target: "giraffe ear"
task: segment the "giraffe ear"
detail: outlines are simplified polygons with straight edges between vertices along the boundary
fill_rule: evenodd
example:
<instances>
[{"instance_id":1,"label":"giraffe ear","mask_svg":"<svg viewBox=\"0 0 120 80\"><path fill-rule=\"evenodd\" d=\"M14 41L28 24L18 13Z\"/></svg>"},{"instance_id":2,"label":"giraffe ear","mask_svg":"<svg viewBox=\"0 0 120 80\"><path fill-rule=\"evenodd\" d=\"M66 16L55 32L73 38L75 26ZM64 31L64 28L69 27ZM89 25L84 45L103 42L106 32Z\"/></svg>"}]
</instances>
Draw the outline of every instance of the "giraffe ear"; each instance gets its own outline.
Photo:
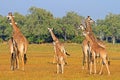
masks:
<instances>
[{"instance_id":1,"label":"giraffe ear","mask_svg":"<svg viewBox=\"0 0 120 80\"><path fill-rule=\"evenodd\" d=\"M12 25L12 23L9 24Z\"/></svg>"},{"instance_id":2,"label":"giraffe ear","mask_svg":"<svg viewBox=\"0 0 120 80\"><path fill-rule=\"evenodd\" d=\"M17 22L14 23L17 25Z\"/></svg>"},{"instance_id":3,"label":"giraffe ear","mask_svg":"<svg viewBox=\"0 0 120 80\"><path fill-rule=\"evenodd\" d=\"M49 27L48 30L50 29Z\"/></svg>"}]
</instances>

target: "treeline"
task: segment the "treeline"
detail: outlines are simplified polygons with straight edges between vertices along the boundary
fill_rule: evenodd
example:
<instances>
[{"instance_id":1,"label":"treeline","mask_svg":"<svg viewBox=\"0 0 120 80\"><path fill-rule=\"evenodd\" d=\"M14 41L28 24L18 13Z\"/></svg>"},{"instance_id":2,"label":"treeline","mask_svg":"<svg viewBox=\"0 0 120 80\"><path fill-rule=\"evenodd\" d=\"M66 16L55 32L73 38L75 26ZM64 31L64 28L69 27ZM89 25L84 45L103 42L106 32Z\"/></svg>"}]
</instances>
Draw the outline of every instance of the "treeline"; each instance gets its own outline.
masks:
<instances>
[{"instance_id":1,"label":"treeline","mask_svg":"<svg viewBox=\"0 0 120 80\"><path fill-rule=\"evenodd\" d=\"M76 13L71 11L72 12L67 12L67 14L61 18L56 18L51 12L47 11L44 9L39 8L35 7L30 7L28 11L30 12L26 15L23 15L17 12L16 11L13 15L15 16L15 20L17 23L17 24L22 32L27 38L30 43L42 43L51 42L52 40L50 33L49 33L47 28L49 27L55 29L53 30L56 36L62 41L73 42L77 43L81 43L84 38L82 35L80 30L78 30L78 26L82 23L83 23L86 16L81 16ZM96 36L102 40L106 40L107 42L111 42L116 43L114 42L119 42L120 30L120 14L118 15L110 13L104 18L106 19L102 20L97 20L95 24L93 26L93 30ZM5 16L0 15L0 42L7 41L9 40L12 34L12 28L8 21L7 22L7 17Z\"/></svg>"}]
</instances>

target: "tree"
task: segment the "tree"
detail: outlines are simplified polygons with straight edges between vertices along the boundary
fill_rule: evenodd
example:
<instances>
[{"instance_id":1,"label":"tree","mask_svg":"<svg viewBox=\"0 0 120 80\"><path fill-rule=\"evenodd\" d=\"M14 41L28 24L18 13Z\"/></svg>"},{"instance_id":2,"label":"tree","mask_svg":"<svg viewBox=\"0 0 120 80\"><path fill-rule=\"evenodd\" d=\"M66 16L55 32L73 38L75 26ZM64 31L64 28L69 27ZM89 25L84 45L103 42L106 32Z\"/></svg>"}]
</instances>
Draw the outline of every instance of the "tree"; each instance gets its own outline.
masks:
<instances>
[{"instance_id":1,"label":"tree","mask_svg":"<svg viewBox=\"0 0 120 80\"><path fill-rule=\"evenodd\" d=\"M8 22L6 17L0 16L0 39L1 37L0 41L4 41L8 40L11 35L11 27L9 23L10 22Z\"/></svg>"},{"instance_id":2,"label":"tree","mask_svg":"<svg viewBox=\"0 0 120 80\"><path fill-rule=\"evenodd\" d=\"M120 29L119 25L120 27L119 19L120 21L120 16L118 15L117 15L110 13L111 14L107 15L105 21L106 19L106 25L111 27L109 27L109 31L111 32L111 34L113 45L116 41L116 37L118 36L119 31L118 30Z\"/></svg>"},{"instance_id":3,"label":"tree","mask_svg":"<svg viewBox=\"0 0 120 80\"><path fill-rule=\"evenodd\" d=\"M97 20L97 29L95 30L99 30L98 31L103 33L106 38L107 41L108 38L106 37L111 37L112 39L113 45L116 41L116 37L120 36L119 32L120 34L120 26L119 28L120 24L120 21L119 23L120 17L120 15L117 15L110 13L107 15L106 16L104 20Z\"/></svg>"},{"instance_id":4,"label":"tree","mask_svg":"<svg viewBox=\"0 0 120 80\"><path fill-rule=\"evenodd\" d=\"M62 30L64 34L64 37L65 41L68 37L70 39L75 38L73 37L80 35L78 34L79 32L77 29L77 27L81 24L81 20L85 17L80 16L76 13L72 11L73 12L69 12L66 14L67 15L62 18L62 23L63 25ZM67 37L67 38L66 39L66 37Z\"/></svg>"},{"instance_id":5,"label":"tree","mask_svg":"<svg viewBox=\"0 0 120 80\"><path fill-rule=\"evenodd\" d=\"M31 7L29 10L30 14L26 16L26 20L27 18L26 23L27 30L26 30L28 34L27 33L29 39L30 37L30 40L32 35L35 39L33 41L37 43L45 42L47 37L45 36L48 36L48 32L47 27L49 27L53 26L54 22L54 18L52 14L49 12L43 9L34 7Z\"/></svg>"}]
</instances>

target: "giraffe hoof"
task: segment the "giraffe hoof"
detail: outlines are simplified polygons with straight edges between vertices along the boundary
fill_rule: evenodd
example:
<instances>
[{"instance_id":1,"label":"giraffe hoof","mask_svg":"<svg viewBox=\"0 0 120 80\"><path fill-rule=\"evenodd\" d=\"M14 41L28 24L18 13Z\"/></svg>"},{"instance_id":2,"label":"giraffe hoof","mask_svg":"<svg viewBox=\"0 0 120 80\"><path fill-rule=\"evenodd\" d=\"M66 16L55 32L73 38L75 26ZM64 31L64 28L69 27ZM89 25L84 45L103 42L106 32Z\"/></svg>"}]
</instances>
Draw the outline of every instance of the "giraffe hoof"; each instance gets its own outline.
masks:
<instances>
[{"instance_id":1,"label":"giraffe hoof","mask_svg":"<svg viewBox=\"0 0 120 80\"><path fill-rule=\"evenodd\" d=\"M11 70L14 71L14 67L11 67Z\"/></svg>"},{"instance_id":2,"label":"giraffe hoof","mask_svg":"<svg viewBox=\"0 0 120 80\"><path fill-rule=\"evenodd\" d=\"M101 71L99 74L100 75L102 75Z\"/></svg>"},{"instance_id":3,"label":"giraffe hoof","mask_svg":"<svg viewBox=\"0 0 120 80\"><path fill-rule=\"evenodd\" d=\"M107 74L110 75L110 72Z\"/></svg>"}]
</instances>

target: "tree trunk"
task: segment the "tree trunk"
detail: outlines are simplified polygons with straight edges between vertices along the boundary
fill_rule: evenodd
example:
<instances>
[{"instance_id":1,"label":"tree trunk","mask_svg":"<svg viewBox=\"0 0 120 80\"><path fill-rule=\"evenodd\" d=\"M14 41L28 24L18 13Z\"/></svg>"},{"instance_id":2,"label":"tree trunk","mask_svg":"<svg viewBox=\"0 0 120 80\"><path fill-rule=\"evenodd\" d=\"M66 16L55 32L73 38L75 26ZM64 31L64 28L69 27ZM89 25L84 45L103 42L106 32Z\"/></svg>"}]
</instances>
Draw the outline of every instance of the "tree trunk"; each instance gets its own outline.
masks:
<instances>
[{"instance_id":1,"label":"tree trunk","mask_svg":"<svg viewBox=\"0 0 120 80\"><path fill-rule=\"evenodd\" d=\"M106 37L106 42L108 42L108 37Z\"/></svg>"},{"instance_id":2,"label":"tree trunk","mask_svg":"<svg viewBox=\"0 0 120 80\"><path fill-rule=\"evenodd\" d=\"M112 38L112 43L115 44L116 40L114 35Z\"/></svg>"},{"instance_id":3,"label":"tree trunk","mask_svg":"<svg viewBox=\"0 0 120 80\"><path fill-rule=\"evenodd\" d=\"M66 41L67 40L66 33L65 31L64 33L64 41Z\"/></svg>"},{"instance_id":4,"label":"tree trunk","mask_svg":"<svg viewBox=\"0 0 120 80\"><path fill-rule=\"evenodd\" d=\"M64 27L62 27L63 34L64 40L65 42L67 39L66 32L66 28Z\"/></svg>"},{"instance_id":5,"label":"tree trunk","mask_svg":"<svg viewBox=\"0 0 120 80\"><path fill-rule=\"evenodd\" d=\"M103 40L103 36L102 32L100 32L100 36L99 37L101 41Z\"/></svg>"}]
</instances>

